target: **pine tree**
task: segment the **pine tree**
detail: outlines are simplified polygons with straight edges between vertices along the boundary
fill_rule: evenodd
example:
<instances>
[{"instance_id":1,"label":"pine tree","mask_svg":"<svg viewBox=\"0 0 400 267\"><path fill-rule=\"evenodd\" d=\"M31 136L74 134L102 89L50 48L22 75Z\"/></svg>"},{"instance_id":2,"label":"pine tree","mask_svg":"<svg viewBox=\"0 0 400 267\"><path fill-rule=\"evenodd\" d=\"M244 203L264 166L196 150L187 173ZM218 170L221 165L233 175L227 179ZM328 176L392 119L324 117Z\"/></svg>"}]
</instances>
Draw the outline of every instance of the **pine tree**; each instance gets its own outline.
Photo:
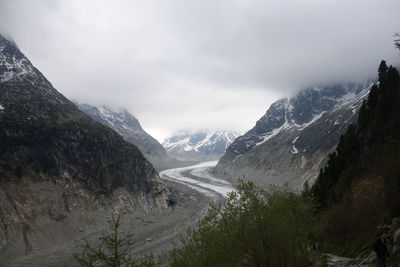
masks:
<instances>
[{"instance_id":1,"label":"pine tree","mask_svg":"<svg viewBox=\"0 0 400 267\"><path fill-rule=\"evenodd\" d=\"M386 64L386 61L382 60L379 66L378 71L378 78L381 85L385 82L386 76L386 75L388 68Z\"/></svg>"},{"instance_id":2,"label":"pine tree","mask_svg":"<svg viewBox=\"0 0 400 267\"><path fill-rule=\"evenodd\" d=\"M135 243L133 239L133 233L121 234L120 229L122 222L120 215L116 216L113 215L111 219L108 223L111 232L110 233L99 238L100 244L98 245L93 245L86 241L81 245L82 251L80 254L75 254L73 255L80 265L86 267L100 266L115 267L125 266L128 267L134 267L145 266L149 267L155 265L152 256L146 256L139 259L134 258L130 254Z\"/></svg>"},{"instance_id":3,"label":"pine tree","mask_svg":"<svg viewBox=\"0 0 400 267\"><path fill-rule=\"evenodd\" d=\"M372 108L376 106L379 100L379 94L378 90L380 89L378 87L375 83L371 88L369 94L367 102L368 107Z\"/></svg>"}]
</instances>

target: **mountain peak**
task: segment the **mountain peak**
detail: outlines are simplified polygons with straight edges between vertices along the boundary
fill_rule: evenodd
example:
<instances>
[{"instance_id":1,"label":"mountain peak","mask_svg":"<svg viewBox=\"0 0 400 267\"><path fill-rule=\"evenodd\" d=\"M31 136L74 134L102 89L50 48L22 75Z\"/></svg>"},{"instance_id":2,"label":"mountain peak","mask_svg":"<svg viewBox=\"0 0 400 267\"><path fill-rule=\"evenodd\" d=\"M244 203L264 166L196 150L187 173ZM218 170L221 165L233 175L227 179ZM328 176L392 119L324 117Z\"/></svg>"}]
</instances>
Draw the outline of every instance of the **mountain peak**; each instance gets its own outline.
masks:
<instances>
[{"instance_id":1,"label":"mountain peak","mask_svg":"<svg viewBox=\"0 0 400 267\"><path fill-rule=\"evenodd\" d=\"M0 83L6 82L11 80L20 78L25 79L29 79L33 83L41 82L45 82L49 83L44 77L31 63L20 50L17 45L13 41L8 39L1 35L0 36Z\"/></svg>"},{"instance_id":2,"label":"mountain peak","mask_svg":"<svg viewBox=\"0 0 400 267\"><path fill-rule=\"evenodd\" d=\"M75 102L79 109L88 115L93 119L111 128L118 133L128 142L137 146L146 158L159 170L164 169L170 166L175 166L175 164L180 164L178 161L167 156L167 153L161 144L144 130L137 119L125 109L113 109L103 105L95 106L85 103L81 103Z\"/></svg>"},{"instance_id":3,"label":"mountain peak","mask_svg":"<svg viewBox=\"0 0 400 267\"><path fill-rule=\"evenodd\" d=\"M299 189L305 180L313 182L324 159L337 143L340 136L346 128L348 124L353 122L357 116L358 109L368 93L372 80L365 83L359 84L346 84L323 87L315 87L303 90L295 96L281 99L273 103L266 112L247 133L237 138L229 147L224 155L220 160L216 168L217 173L231 177L241 177L249 175L255 181L262 185L287 183Z\"/></svg>"},{"instance_id":4,"label":"mountain peak","mask_svg":"<svg viewBox=\"0 0 400 267\"><path fill-rule=\"evenodd\" d=\"M96 120L111 127L111 128L122 127L132 130L139 130L143 131L143 130L138 120L125 109L113 109L104 105L94 106L87 103L81 103L75 102L79 109L89 115Z\"/></svg>"},{"instance_id":5,"label":"mountain peak","mask_svg":"<svg viewBox=\"0 0 400 267\"><path fill-rule=\"evenodd\" d=\"M14 46L14 47L19 49L16 43L13 39L13 38L10 37L4 34L1 34L0 32L0 46L3 45L9 45Z\"/></svg>"},{"instance_id":6,"label":"mountain peak","mask_svg":"<svg viewBox=\"0 0 400 267\"><path fill-rule=\"evenodd\" d=\"M169 154L179 159L186 159L198 161L207 160L215 160L221 157L224 152L229 145L234 141L239 134L231 131L222 131L210 132L203 132L179 134L168 138L163 142L163 145Z\"/></svg>"}]
</instances>

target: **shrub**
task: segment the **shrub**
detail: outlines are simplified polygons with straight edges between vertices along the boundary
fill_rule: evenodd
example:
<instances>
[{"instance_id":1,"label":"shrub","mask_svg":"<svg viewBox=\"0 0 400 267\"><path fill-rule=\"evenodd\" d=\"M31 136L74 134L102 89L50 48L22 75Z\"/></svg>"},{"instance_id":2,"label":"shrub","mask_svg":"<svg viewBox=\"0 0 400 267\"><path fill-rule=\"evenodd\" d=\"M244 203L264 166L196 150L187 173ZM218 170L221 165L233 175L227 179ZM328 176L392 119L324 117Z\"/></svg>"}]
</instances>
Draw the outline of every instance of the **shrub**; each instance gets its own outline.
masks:
<instances>
[{"instance_id":1,"label":"shrub","mask_svg":"<svg viewBox=\"0 0 400 267\"><path fill-rule=\"evenodd\" d=\"M268 191L255 187L251 182L239 184L236 192L232 192L228 197L227 202L223 208L211 206L206 216L201 220L197 229L190 230L187 236L181 238L182 246L175 248L171 254L171 266L289 266L304 266L309 264L310 256L308 246L316 224L311 203L306 197L294 193L287 190L280 190L273 188Z\"/></svg>"}]
</instances>

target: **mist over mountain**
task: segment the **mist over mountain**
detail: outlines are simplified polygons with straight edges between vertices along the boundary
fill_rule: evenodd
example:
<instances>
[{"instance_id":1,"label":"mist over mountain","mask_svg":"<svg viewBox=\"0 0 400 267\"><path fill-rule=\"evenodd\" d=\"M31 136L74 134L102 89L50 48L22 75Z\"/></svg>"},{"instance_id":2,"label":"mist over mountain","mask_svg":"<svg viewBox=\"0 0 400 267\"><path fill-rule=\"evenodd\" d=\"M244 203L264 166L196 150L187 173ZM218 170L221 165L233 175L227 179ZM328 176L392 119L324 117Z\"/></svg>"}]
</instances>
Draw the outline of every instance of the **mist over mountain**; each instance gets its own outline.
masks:
<instances>
[{"instance_id":1,"label":"mist over mountain","mask_svg":"<svg viewBox=\"0 0 400 267\"><path fill-rule=\"evenodd\" d=\"M390 245L396 245L398 241L400 230L399 220L400 202L399 192L400 188L400 119L398 115L400 110L400 76L398 71L395 67L388 65L382 60L378 69L378 82L371 87L369 95L363 102L356 122L348 127L340 139L336 148L329 156L326 165L321 169L315 184L307 191L315 200L317 208L327 222L322 234L329 243L334 247L357 252L362 251L362 247L369 243L375 235L378 240L387 236L385 245L389 247L388 251L392 252L391 258L382 259L394 266L399 264L400 260L397 249L391 250ZM369 251L360 254L368 255ZM400 48L400 39L397 46Z\"/></svg>"},{"instance_id":2,"label":"mist over mountain","mask_svg":"<svg viewBox=\"0 0 400 267\"><path fill-rule=\"evenodd\" d=\"M258 184L265 186L270 184L281 185L287 184L294 188L301 189L307 180L311 185L315 180L320 169L325 163L328 155L336 146L341 134L346 130L348 125L356 120L359 108L363 100L367 95L374 80L372 79L362 84L341 84L333 86L310 88L304 90L294 97L281 99L271 105L264 116L259 119L254 127L245 134L237 138L228 148L225 154L219 161L215 172L234 181L241 179L254 181Z\"/></svg>"},{"instance_id":3,"label":"mist over mountain","mask_svg":"<svg viewBox=\"0 0 400 267\"><path fill-rule=\"evenodd\" d=\"M93 106L86 103L76 103L79 109L95 120L111 128L121 135L126 141L137 146L146 158L159 170L174 166L182 166L190 163L181 162L176 159L169 156L163 146L143 129L138 120L126 110L120 110L116 111L110 108L103 106Z\"/></svg>"},{"instance_id":4,"label":"mist over mountain","mask_svg":"<svg viewBox=\"0 0 400 267\"><path fill-rule=\"evenodd\" d=\"M138 117L146 130L159 140L185 129L229 129L243 133L253 126L255 117L261 117L265 112L265 108L277 99L296 94L303 88L349 82L359 82L375 74L375 67L383 57L392 64L399 63L398 55L392 45L394 33L398 31L400 2L396 0L386 0L384 4L376 0L328 1L310 0L288 1L273 0L267 1L193 1L165 0L141 1L117 1L95 0L81 1L59 0L54 3L48 0L29 1L19 0L1 0L0 5L0 32L6 32L23 47L25 52L40 68L58 89L67 97L80 100L96 105L103 104L114 107L123 107Z\"/></svg>"},{"instance_id":5,"label":"mist over mountain","mask_svg":"<svg viewBox=\"0 0 400 267\"><path fill-rule=\"evenodd\" d=\"M222 266L249 267L400 266L400 73L400 0L294 0L290 1L172 0L131 1L127 0L0 0L0 267L52 266L122 266L143 267L158 266L187 267Z\"/></svg>"},{"instance_id":6,"label":"mist over mountain","mask_svg":"<svg viewBox=\"0 0 400 267\"><path fill-rule=\"evenodd\" d=\"M116 210L127 213L140 209L151 211L166 207L167 190L159 180L158 174L150 163L135 146L125 141L117 133L87 116L53 87L49 81L32 65L15 44L0 35L0 202L0 237L2 241L0 247L1 262L38 251L57 247L102 227L108 214ZM64 252L70 254L71 247Z\"/></svg>"}]
</instances>

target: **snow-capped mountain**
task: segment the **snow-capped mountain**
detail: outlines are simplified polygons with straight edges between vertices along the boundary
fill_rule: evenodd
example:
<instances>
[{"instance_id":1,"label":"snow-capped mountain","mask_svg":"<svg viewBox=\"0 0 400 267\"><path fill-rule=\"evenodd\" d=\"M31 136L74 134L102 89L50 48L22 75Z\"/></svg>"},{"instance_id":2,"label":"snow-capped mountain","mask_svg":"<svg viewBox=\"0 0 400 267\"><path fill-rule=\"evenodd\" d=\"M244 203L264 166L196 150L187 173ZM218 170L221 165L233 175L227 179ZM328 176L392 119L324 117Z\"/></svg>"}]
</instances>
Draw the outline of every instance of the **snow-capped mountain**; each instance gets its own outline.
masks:
<instances>
[{"instance_id":1,"label":"snow-capped mountain","mask_svg":"<svg viewBox=\"0 0 400 267\"><path fill-rule=\"evenodd\" d=\"M335 147L341 135L346 129L348 124L354 122L357 116L358 109L366 96L373 81L372 80L362 84L347 84L307 89L302 91L296 96L279 100L272 104L264 116L259 119L254 127L245 134L237 138L228 148L226 152L217 164L215 171L218 174L234 180L239 179L250 179L261 185L275 184L281 185L286 183L296 188L301 188L306 180L312 184L328 155Z\"/></svg>"},{"instance_id":2,"label":"snow-capped mountain","mask_svg":"<svg viewBox=\"0 0 400 267\"><path fill-rule=\"evenodd\" d=\"M85 114L53 87L49 81L32 65L15 44L0 35L0 200L0 261L2 266L20 266L25 264L10 264L14 259L32 256L62 248L63 253L72 259L72 248L64 245L103 228L108 215L119 211L127 214L138 208L149 210L166 207L167 189L160 181L156 171L135 146L127 142L113 130L95 121ZM36 266L61 264L53 259L51 264L32 264Z\"/></svg>"},{"instance_id":3,"label":"snow-capped mountain","mask_svg":"<svg viewBox=\"0 0 400 267\"><path fill-rule=\"evenodd\" d=\"M163 146L154 138L145 131L140 124L140 123L134 116L124 109L118 110L114 110L105 106L93 106L86 103L76 103L79 109L97 121L111 128L121 135L124 139L138 147L143 154L159 171L167 168L187 165L188 163L181 162L169 156Z\"/></svg>"},{"instance_id":4,"label":"snow-capped mountain","mask_svg":"<svg viewBox=\"0 0 400 267\"><path fill-rule=\"evenodd\" d=\"M226 150L229 145L235 140L238 134L233 132L227 131L218 131L213 133L206 133L202 132L191 134L182 134L170 137L166 139L163 143L163 145L169 154L179 159L184 160L192 160L196 161L211 160L215 160L220 158Z\"/></svg>"},{"instance_id":5,"label":"snow-capped mountain","mask_svg":"<svg viewBox=\"0 0 400 267\"><path fill-rule=\"evenodd\" d=\"M5 82L15 78L22 77L20 76L29 77L38 77L43 78L39 73L32 65L28 59L21 53L16 45L13 41L7 40L3 37L0 37L3 40L0 40L0 83Z\"/></svg>"},{"instance_id":6,"label":"snow-capped mountain","mask_svg":"<svg viewBox=\"0 0 400 267\"><path fill-rule=\"evenodd\" d=\"M97 121L108 126L117 132L127 141L137 146L146 157L149 160L159 159L167 156L164 148L158 141L147 133L141 126L139 122L135 117L125 110L114 110L105 106L93 106L86 103L76 103L79 109Z\"/></svg>"}]
</instances>

